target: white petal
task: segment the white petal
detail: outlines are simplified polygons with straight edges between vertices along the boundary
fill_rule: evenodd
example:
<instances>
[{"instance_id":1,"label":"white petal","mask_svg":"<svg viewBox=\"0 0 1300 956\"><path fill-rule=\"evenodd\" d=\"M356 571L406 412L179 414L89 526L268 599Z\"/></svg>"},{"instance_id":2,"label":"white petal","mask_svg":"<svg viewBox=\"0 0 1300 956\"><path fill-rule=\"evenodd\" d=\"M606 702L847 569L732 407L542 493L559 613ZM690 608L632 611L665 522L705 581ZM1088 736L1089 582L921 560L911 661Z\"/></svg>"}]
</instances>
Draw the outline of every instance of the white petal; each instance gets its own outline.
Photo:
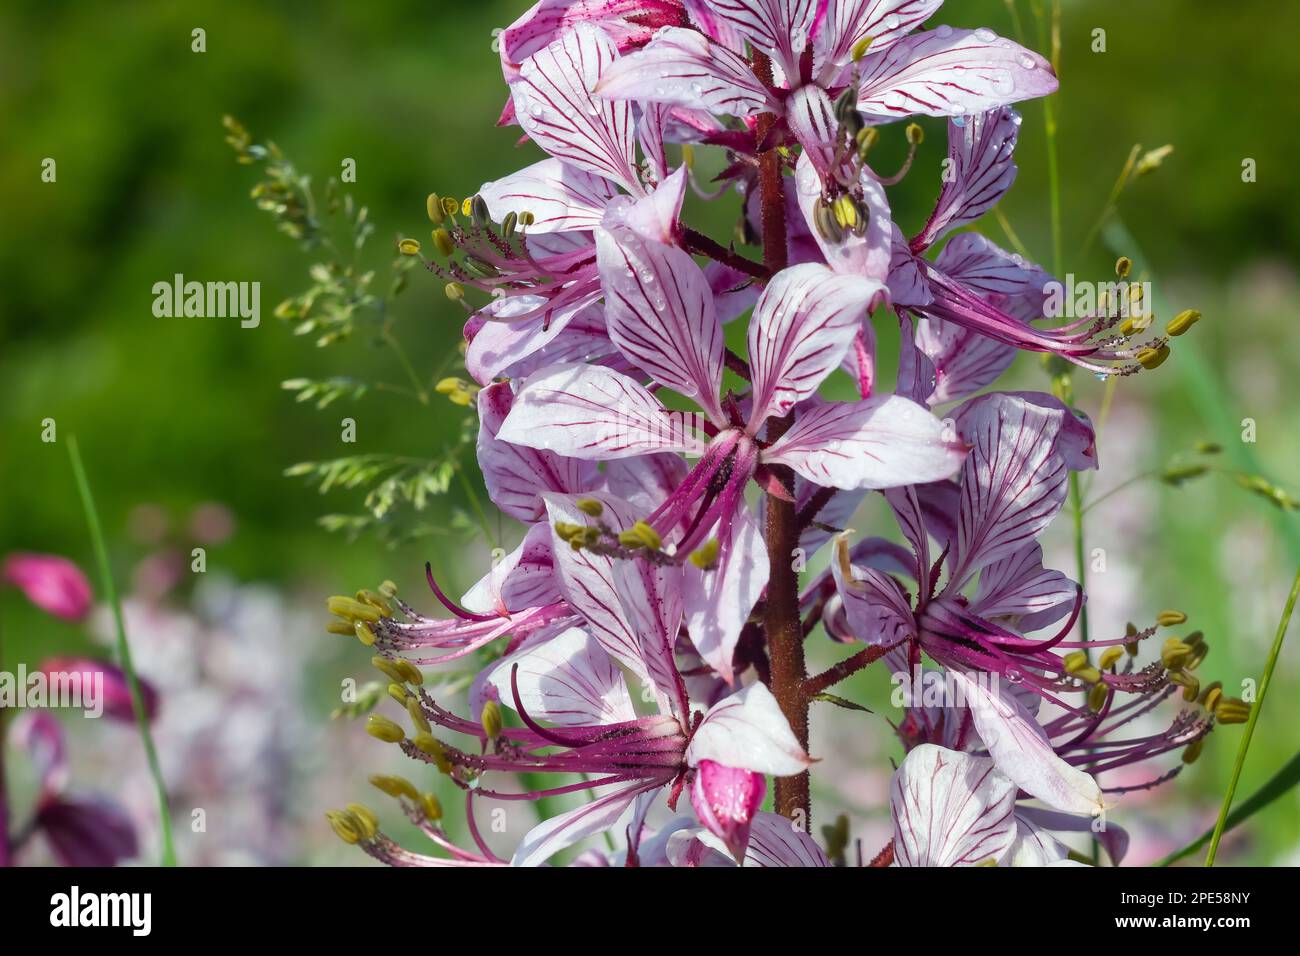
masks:
<instances>
[{"instance_id":1,"label":"white petal","mask_svg":"<svg viewBox=\"0 0 1300 956\"><path fill-rule=\"evenodd\" d=\"M811 762L791 730L777 702L765 685L755 683L715 704L708 712L693 737L687 752L688 763L693 766L706 759L739 769L779 776L794 775L807 769Z\"/></svg>"}]
</instances>

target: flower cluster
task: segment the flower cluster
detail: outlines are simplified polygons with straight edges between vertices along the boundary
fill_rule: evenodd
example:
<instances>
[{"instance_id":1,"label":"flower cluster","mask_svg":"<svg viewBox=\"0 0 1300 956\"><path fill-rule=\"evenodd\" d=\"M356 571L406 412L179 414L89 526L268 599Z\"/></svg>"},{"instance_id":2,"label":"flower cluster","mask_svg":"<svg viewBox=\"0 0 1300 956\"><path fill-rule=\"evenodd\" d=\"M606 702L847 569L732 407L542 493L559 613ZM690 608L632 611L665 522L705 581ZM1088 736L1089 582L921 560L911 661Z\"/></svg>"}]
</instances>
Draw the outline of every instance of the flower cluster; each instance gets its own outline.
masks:
<instances>
[{"instance_id":1,"label":"flower cluster","mask_svg":"<svg viewBox=\"0 0 1300 956\"><path fill-rule=\"evenodd\" d=\"M594 834L610 834L609 852L588 850L574 862L593 865L830 865L809 830L808 704L834 682L881 658L901 673L924 667L941 683L945 701L912 700L896 730L908 753L893 783L894 837L875 864L1056 863L1069 857L1052 832L1096 829L1117 790L1103 786L1104 772L1180 748L1191 759L1215 721L1243 719L1245 706L1195 678L1205 640L1169 638L1152 664L1136 663L1154 628L1099 640L1071 634L1085 598L1079 586L1044 566L1037 538L1064 503L1070 472L1097 467L1092 425L1051 394L986 392L1021 349L1048 354L1106 377L1157 366L1168 353L1168 336L1149 337L1105 309L1062 326L1044 319L1050 275L966 227L990 210L1016 179L1017 102L1053 93L1058 80L1046 59L987 29L923 28L942 0L542 0L499 38L510 100L502 116L548 157L459 201L430 196L437 259L427 263L469 313L462 401L478 401L478 461L493 504L527 527L522 542L457 603L428 581L449 617L427 618L386 587L330 600L335 631L360 637L413 729L374 713L368 731L443 773L465 792L470 849L448 836L439 800L398 776L373 779L441 850L424 855L399 847L360 803L329 815L337 834L392 865L537 865ZM872 151L896 120L946 117L949 156L934 212L910 240L893 221L886 189L909 173L922 127L907 125L908 161L889 175L872 168ZM541 821L503 858L478 831L474 799L533 801L578 793L589 801ZM684 224L682 206L690 188L709 201L739 200L743 237L762 241L761 262ZM843 530L869 492L883 492L907 545ZM802 644L816 625L862 651L823 674L807 675ZM893 392L880 388L872 319L896 318L903 343ZM473 661L467 713L457 713L423 670ZM1122 728L1177 695L1184 705L1164 733L1126 737ZM697 154L713 148L724 161L710 190L696 181ZM830 570L800 587L805 561L829 544ZM819 390L831 376L846 375L856 400L830 401ZM1103 828L1107 850L1119 857L1123 831ZM545 786L500 786L513 773ZM777 813L763 812L771 776Z\"/></svg>"}]
</instances>

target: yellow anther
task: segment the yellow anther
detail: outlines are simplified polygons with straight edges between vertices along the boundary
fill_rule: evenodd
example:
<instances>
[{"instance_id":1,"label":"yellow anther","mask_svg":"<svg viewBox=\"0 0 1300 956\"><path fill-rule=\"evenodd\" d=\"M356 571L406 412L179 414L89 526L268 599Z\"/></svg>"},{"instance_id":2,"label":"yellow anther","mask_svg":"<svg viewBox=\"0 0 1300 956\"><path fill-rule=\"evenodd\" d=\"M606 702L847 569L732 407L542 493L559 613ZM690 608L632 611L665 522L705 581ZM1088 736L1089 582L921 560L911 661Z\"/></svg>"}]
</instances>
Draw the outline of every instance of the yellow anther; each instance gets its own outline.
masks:
<instances>
[{"instance_id":1,"label":"yellow anther","mask_svg":"<svg viewBox=\"0 0 1300 956\"><path fill-rule=\"evenodd\" d=\"M1191 653L1191 648L1179 638L1170 637L1162 644L1161 659L1165 668L1171 671L1181 669Z\"/></svg>"},{"instance_id":2,"label":"yellow anther","mask_svg":"<svg viewBox=\"0 0 1300 956\"><path fill-rule=\"evenodd\" d=\"M420 802L426 818L432 822L436 822L442 819L443 813L440 802L436 795L432 793L426 793L421 797Z\"/></svg>"},{"instance_id":3,"label":"yellow anther","mask_svg":"<svg viewBox=\"0 0 1300 956\"><path fill-rule=\"evenodd\" d=\"M1166 333L1171 336L1178 336L1183 334L1191 328L1201 317L1199 310L1189 309L1181 312L1166 325Z\"/></svg>"},{"instance_id":4,"label":"yellow anther","mask_svg":"<svg viewBox=\"0 0 1300 956\"><path fill-rule=\"evenodd\" d=\"M1201 705L1208 711L1213 713L1223 696L1221 682L1216 681L1207 686L1202 693L1200 700Z\"/></svg>"},{"instance_id":5,"label":"yellow anther","mask_svg":"<svg viewBox=\"0 0 1300 956\"><path fill-rule=\"evenodd\" d=\"M1245 723L1249 718L1251 708L1249 704L1236 698L1221 697L1214 708L1215 717L1221 723L1228 724Z\"/></svg>"},{"instance_id":6,"label":"yellow anther","mask_svg":"<svg viewBox=\"0 0 1300 956\"><path fill-rule=\"evenodd\" d=\"M386 580L381 583L377 589L385 598L391 600L395 598L398 590L396 584L390 580Z\"/></svg>"},{"instance_id":7,"label":"yellow anther","mask_svg":"<svg viewBox=\"0 0 1300 956\"><path fill-rule=\"evenodd\" d=\"M1130 622L1126 624L1126 632L1125 636L1130 639L1124 646L1127 653L1131 656L1137 656L1140 648L1140 642L1137 638L1138 632L1134 624Z\"/></svg>"},{"instance_id":8,"label":"yellow anther","mask_svg":"<svg viewBox=\"0 0 1300 956\"><path fill-rule=\"evenodd\" d=\"M424 680L422 672L410 661L403 659L398 659L395 663L398 668L402 672L405 683L418 687L423 685Z\"/></svg>"},{"instance_id":9,"label":"yellow anther","mask_svg":"<svg viewBox=\"0 0 1300 956\"><path fill-rule=\"evenodd\" d=\"M355 635L362 644L367 647L373 647L376 641L376 636L372 628L365 621L358 621L355 625Z\"/></svg>"},{"instance_id":10,"label":"yellow anther","mask_svg":"<svg viewBox=\"0 0 1300 956\"><path fill-rule=\"evenodd\" d=\"M1110 696L1111 691L1109 687L1103 683L1098 683L1089 689L1087 696L1087 704L1090 710L1094 713L1099 713L1104 707Z\"/></svg>"},{"instance_id":11,"label":"yellow anther","mask_svg":"<svg viewBox=\"0 0 1300 956\"><path fill-rule=\"evenodd\" d=\"M532 212L524 211L519 216L519 221L521 225L525 227L532 226L535 222L535 216Z\"/></svg>"},{"instance_id":12,"label":"yellow anther","mask_svg":"<svg viewBox=\"0 0 1300 956\"><path fill-rule=\"evenodd\" d=\"M1131 259L1126 256L1122 256L1117 259L1115 266L1115 271L1118 278L1123 279L1127 279L1132 269L1133 264Z\"/></svg>"},{"instance_id":13,"label":"yellow anther","mask_svg":"<svg viewBox=\"0 0 1300 956\"><path fill-rule=\"evenodd\" d=\"M396 743L405 739L405 733L401 727L393 721L379 714L372 714L367 717L366 732L377 739L390 743Z\"/></svg>"},{"instance_id":14,"label":"yellow anther","mask_svg":"<svg viewBox=\"0 0 1300 956\"><path fill-rule=\"evenodd\" d=\"M866 156L879 140L880 136L879 130L875 127L868 126L859 131L855 138L856 145L859 158L865 160Z\"/></svg>"},{"instance_id":15,"label":"yellow anther","mask_svg":"<svg viewBox=\"0 0 1300 956\"><path fill-rule=\"evenodd\" d=\"M711 538L689 556L690 563L701 570L710 570L716 566L720 549L719 539Z\"/></svg>"},{"instance_id":16,"label":"yellow anther","mask_svg":"<svg viewBox=\"0 0 1300 956\"><path fill-rule=\"evenodd\" d=\"M346 843L352 845L359 843L362 838L359 821L351 814L346 811L331 810L326 812L326 817L331 827L337 836Z\"/></svg>"},{"instance_id":17,"label":"yellow anther","mask_svg":"<svg viewBox=\"0 0 1300 956\"><path fill-rule=\"evenodd\" d=\"M600 501L592 498L579 499L575 504L577 508L585 514L592 517L600 517L603 513L603 506Z\"/></svg>"},{"instance_id":18,"label":"yellow anther","mask_svg":"<svg viewBox=\"0 0 1300 956\"><path fill-rule=\"evenodd\" d=\"M387 686L387 692L389 696L401 706L406 707L408 698L407 690L398 683L389 683Z\"/></svg>"},{"instance_id":19,"label":"yellow anther","mask_svg":"<svg viewBox=\"0 0 1300 956\"><path fill-rule=\"evenodd\" d=\"M1182 757L1182 762L1188 765L1193 764L1198 758L1203 750L1204 738L1202 737L1194 741L1185 748Z\"/></svg>"},{"instance_id":20,"label":"yellow anther","mask_svg":"<svg viewBox=\"0 0 1300 956\"><path fill-rule=\"evenodd\" d=\"M373 839L379 830L379 822L377 817L367 806L357 803L349 803L346 808L352 815L355 821L360 824L360 831L364 840Z\"/></svg>"},{"instance_id":21,"label":"yellow anther","mask_svg":"<svg viewBox=\"0 0 1300 956\"><path fill-rule=\"evenodd\" d=\"M906 139L909 144L913 146L920 146L924 141L924 130L918 123L909 123L905 130Z\"/></svg>"},{"instance_id":22,"label":"yellow anther","mask_svg":"<svg viewBox=\"0 0 1300 956\"><path fill-rule=\"evenodd\" d=\"M648 524L644 521L637 521L632 528L620 533L619 537L620 543L631 548L643 547L649 550L658 550L661 546L661 539L657 532Z\"/></svg>"},{"instance_id":23,"label":"yellow anther","mask_svg":"<svg viewBox=\"0 0 1300 956\"><path fill-rule=\"evenodd\" d=\"M459 301L463 299L465 294L464 287L456 282L448 282L444 288L445 296L452 301Z\"/></svg>"},{"instance_id":24,"label":"yellow anther","mask_svg":"<svg viewBox=\"0 0 1300 956\"><path fill-rule=\"evenodd\" d=\"M460 203L453 198L449 197L442 197L441 202L442 208L445 216L451 216L456 214L460 208Z\"/></svg>"},{"instance_id":25,"label":"yellow anther","mask_svg":"<svg viewBox=\"0 0 1300 956\"><path fill-rule=\"evenodd\" d=\"M371 660L371 664L387 676L394 682L400 684L405 683L405 678L402 672L395 662L381 656L374 656Z\"/></svg>"},{"instance_id":26,"label":"yellow anther","mask_svg":"<svg viewBox=\"0 0 1300 956\"><path fill-rule=\"evenodd\" d=\"M871 36L865 36L851 47L851 56L854 61L860 60L867 52L875 39Z\"/></svg>"},{"instance_id":27,"label":"yellow anther","mask_svg":"<svg viewBox=\"0 0 1300 956\"><path fill-rule=\"evenodd\" d=\"M451 763L441 742L429 733L421 732L414 737L412 742L417 749L427 755L434 758L434 762L439 771L443 773L449 773L451 769Z\"/></svg>"},{"instance_id":28,"label":"yellow anther","mask_svg":"<svg viewBox=\"0 0 1300 956\"><path fill-rule=\"evenodd\" d=\"M682 163L686 166L688 170L693 170L695 157L693 145L688 143L681 146L681 155Z\"/></svg>"},{"instance_id":29,"label":"yellow anther","mask_svg":"<svg viewBox=\"0 0 1300 956\"><path fill-rule=\"evenodd\" d=\"M1087 654L1083 651L1074 651L1063 657L1063 664L1067 673L1074 674L1090 665Z\"/></svg>"},{"instance_id":30,"label":"yellow anther","mask_svg":"<svg viewBox=\"0 0 1300 956\"><path fill-rule=\"evenodd\" d=\"M423 711L419 698L413 695L407 697L406 706L409 715L418 732L428 733L431 732L431 726Z\"/></svg>"},{"instance_id":31,"label":"yellow anther","mask_svg":"<svg viewBox=\"0 0 1300 956\"><path fill-rule=\"evenodd\" d=\"M405 256L415 256L420 254L421 248L419 241L412 238L403 238L398 244L398 251Z\"/></svg>"},{"instance_id":32,"label":"yellow anther","mask_svg":"<svg viewBox=\"0 0 1300 956\"><path fill-rule=\"evenodd\" d=\"M472 215L474 206L473 197L468 197L461 203L460 210L461 214L468 217Z\"/></svg>"},{"instance_id":33,"label":"yellow anther","mask_svg":"<svg viewBox=\"0 0 1300 956\"><path fill-rule=\"evenodd\" d=\"M450 258L455 252L455 245L448 231L444 228L439 228L432 231L431 235L435 248L443 257Z\"/></svg>"},{"instance_id":34,"label":"yellow anther","mask_svg":"<svg viewBox=\"0 0 1300 956\"><path fill-rule=\"evenodd\" d=\"M420 797L419 792L411 782L403 777L395 775L381 775L377 774L369 777L369 782L383 793L395 798L404 796L413 801L418 801Z\"/></svg>"},{"instance_id":35,"label":"yellow anther","mask_svg":"<svg viewBox=\"0 0 1300 956\"><path fill-rule=\"evenodd\" d=\"M427 198L426 203L426 209L429 219L434 223L440 223L445 219L445 214L440 197L435 193L430 193Z\"/></svg>"},{"instance_id":36,"label":"yellow anther","mask_svg":"<svg viewBox=\"0 0 1300 956\"><path fill-rule=\"evenodd\" d=\"M857 209L851 196L842 194L833 201L831 208L835 221L841 229L852 230L857 224Z\"/></svg>"},{"instance_id":37,"label":"yellow anther","mask_svg":"<svg viewBox=\"0 0 1300 956\"><path fill-rule=\"evenodd\" d=\"M481 725L488 740L495 741L501 734L503 727L503 716L499 705L493 700L488 700L483 707L481 715Z\"/></svg>"},{"instance_id":38,"label":"yellow anther","mask_svg":"<svg viewBox=\"0 0 1300 956\"><path fill-rule=\"evenodd\" d=\"M351 622L342 620L334 620L329 623L326 628L327 632L332 634L350 636L355 633L353 624Z\"/></svg>"},{"instance_id":39,"label":"yellow anther","mask_svg":"<svg viewBox=\"0 0 1300 956\"><path fill-rule=\"evenodd\" d=\"M1110 670L1124 655L1123 647L1115 646L1107 648L1101 655L1099 659L1098 666L1103 670Z\"/></svg>"},{"instance_id":40,"label":"yellow anther","mask_svg":"<svg viewBox=\"0 0 1300 956\"><path fill-rule=\"evenodd\" d=\"M1164 610L1159 613L1156 618L1157 624L1162 627L1170 627L1180 625L1187 621L1187 615L1182 612L1174 610Z\"/></svg>"},{"instance_id":41,"label":"yellow anther","mask_svg":"<svg viewBox=\"0 0 1300 956\"><path fill-rule=\"evenodd\" d=\"M1118 330L1121 335L1127 338L1145 331L1150 325L1153 317L1144 315L1142 316L1131 316L1127 318L1119 325Z\"/></svg>"},{"instance_id":42,"label":"yellow anther","mask_svg":"<svg viewBox=\"0 0 1300 956\"><path fill-rule=\"evenodd\" d=\"M354 621L376 622L383 616L377 607L359 601L351 597L335 595L327 599L327 608L329 612L341 618Z\"/></svg>"},{"instance_id":43,"label":"yellow anther","mask_svg":"<svg viewBox=\"0 0 1300 956\"><path fill-rule=\"evenodd\" d=\"M1153 348L1149 347L1139 350L1135 357L1137 362L1145 369L1152 370L1159 367L1170 356L1170 349L1166 344Z\"/></svg>"}]
</instances>

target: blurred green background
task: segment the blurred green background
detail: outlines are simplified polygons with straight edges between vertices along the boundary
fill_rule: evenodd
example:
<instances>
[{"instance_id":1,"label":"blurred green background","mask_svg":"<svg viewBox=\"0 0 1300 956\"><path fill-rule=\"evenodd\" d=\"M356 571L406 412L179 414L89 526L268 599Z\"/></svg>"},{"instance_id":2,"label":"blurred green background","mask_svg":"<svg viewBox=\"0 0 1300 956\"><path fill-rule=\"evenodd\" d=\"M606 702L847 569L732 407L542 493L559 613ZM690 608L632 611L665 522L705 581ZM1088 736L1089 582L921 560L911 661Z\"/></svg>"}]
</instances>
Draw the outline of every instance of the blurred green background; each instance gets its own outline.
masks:
<instances>
[{"instance_id":1,"label":"blurred green background","mask_svg":"<svg viewBox=\"0 0 1300 956\"><path fill-rule=\"evenodd\" d=\"M0 10L0 116L0 554L20 548L65 553L89 568L90 551L62 440L78 435L122 577L142 552L126 528L132 507L153 502L180 514L207 500L225 503L238 520L235 536L209 553L209 565L315 599L391 578L413 590L426 559L458 587L485 571L488 552L467 487L480 483L473 465L421 514L394 511L389 530L433 529L392 549L368 532L354 540L316 525L322 513L362 513L360 490L325 494L282 471L300 461L379 452L436 459L460 440L467 411L436 395L427 405L391 390L338 400L321 413L279 386L294 377L406 382L395 352L370 331L323 349L270 314L277 303L306 289L313 261L248 198L260 175L223 143L222 115L237 116L258 143L273 139L319 190L353 158L357 182L343 187L367 208L376 232L360 257L382 293L397 236L428 237L423 198L432 190L459 197L541 155L493 124L505 97L492 37L525 10L525 0L417 3L214 2L50 3L10 0ZM1103 436L1103 471L1088 490L1092 497L1208 438L1224 444L1223 464L1286 483L1300 471L1296 270L1300 239L1293 136L1300 63L1291 51L1300 16L1297 4L1066 0L1061 35L1061 94L1057 97L1065 268L1081 278L1107 279L1117 250L1136 257L1170 311L1197 306L1207 317L1159 372L1120 382ZM1186 610L1215 647L1203 673L1232 687L1258 673L1300 551L1295 519L1217 475L1179 489L1153 487L1130 508L1089 513L1088 543L1112 552L1108 573L1126 580L1093 596L1095 628L1172 605ZM432 277L414 271L392 314L394 330L425 386L454 362L464 315ZM1017 154L1021 175L1002 208L1016 233L1043 264L1052 265L1042 104L1029 102ZM235 319L154 317L152 285L180 273L193 280L261 281L262 326L243 330ZM1296 707L1300 678L1294 642L1287 651L1239 792L1248 794L1300 746ZM1240 730L1216 732L1204 758L1158 798L1182 809L1185 838L1212 820ZM85 644L79 628L52 625L9 591L0 600L6 660L29 660ZM1081 249L1131 148L1168 145L1174 154L1122 194L1118 215L1133 237L1128 247ZM1231 858L1251 862L1300 862L1300 795L1293 793L1258 818ZM923 223L937 192L943 125L932 120L914 172L890 192L896 217L909 235ZM1017 34L1004 0L951 0L935 21ZM323 715L335 703L337 673L364 666L355 645L340 643L321 661L308 706ZM698 212L705 230L727 237L738 211L732 199ZM1035 356L1020 357L1011 385L1046 387ZM904 153L897 127L882 143L879 166L888 172ZM1078 404L1097 416L1105 387L1078 380ZM1017 5L1028 44L1041 50L1030 2ZM357 443L340 443L341 418L357 420ZM56 420L59 443L40 441L45 418ZM513 543L519 537L489 513L488 527ZM1241 442L1242 419L1256 420L1258 441ZM43 159L57 161L57 182L41 182ZM1113 592L1124 607L1117 619L1100 604ZM206 30L206 52L191 51L193 28ZM1257 161L1257 182L1242 182L1244 159ZM1106 30L1106 52L1093 53L1094 29ZM1007 236L990 220L981 227L1004 246Z\"/></svg>"}]
</instances>

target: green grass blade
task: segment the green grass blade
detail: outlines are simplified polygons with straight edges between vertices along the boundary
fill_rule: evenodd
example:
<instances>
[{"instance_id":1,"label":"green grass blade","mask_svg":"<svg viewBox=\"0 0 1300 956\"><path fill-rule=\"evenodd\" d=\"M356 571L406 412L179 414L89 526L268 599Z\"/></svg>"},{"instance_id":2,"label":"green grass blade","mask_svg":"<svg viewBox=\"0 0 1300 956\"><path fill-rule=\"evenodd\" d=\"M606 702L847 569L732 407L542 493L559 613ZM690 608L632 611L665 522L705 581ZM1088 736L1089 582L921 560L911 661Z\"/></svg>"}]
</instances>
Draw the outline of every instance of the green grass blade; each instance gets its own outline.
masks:
<instances>
[{"instance_id":1,"label":"green grass blade","mask_svg":"<svg viewBox=\"0 0 1300 956\"><path fill-rule=\"evenodd\" d=\"M1227 833L1278 799L1300 783L1300 752L1296 753L1271 779L1227 816L1221 833ZM1209 828L1198 838L1181 849L1170 854L1152 865L1160 867L1168 866L1195 853L1210 842L1218 828Z\"/></svg>"},{"instance_id":2,"label":"green grass blade","mask_svg":"<svg viewBox=\"0 0 1300 956\"><path fill-rule=\"evenodd\" d=\"M122 610L111 573L107 549L100 521L75 437L70 437L68 443L69 456L89 527L104 595L112 609L115 625L119 663L127 677L136 718L157 795L163 847L161 865L171 867L177 864L165 786L150 728L139 679L133 666Z\"/></svg>"},{"instance_id":3,"label":"green grass blade","mask_svg":"<svg viewBox=\"0 0 1300 956\"><path fill-rule=\"evenodd\" d=\"M1265 697L1272 678L1300 591L1300 570L1298 570L1278 627L1276 635L1268 657L1256 700L1252 706L1217 823L1212 836L1205 864L1208 868L1213 866L1235 792Z\"/></svg>"}]
</instances>

